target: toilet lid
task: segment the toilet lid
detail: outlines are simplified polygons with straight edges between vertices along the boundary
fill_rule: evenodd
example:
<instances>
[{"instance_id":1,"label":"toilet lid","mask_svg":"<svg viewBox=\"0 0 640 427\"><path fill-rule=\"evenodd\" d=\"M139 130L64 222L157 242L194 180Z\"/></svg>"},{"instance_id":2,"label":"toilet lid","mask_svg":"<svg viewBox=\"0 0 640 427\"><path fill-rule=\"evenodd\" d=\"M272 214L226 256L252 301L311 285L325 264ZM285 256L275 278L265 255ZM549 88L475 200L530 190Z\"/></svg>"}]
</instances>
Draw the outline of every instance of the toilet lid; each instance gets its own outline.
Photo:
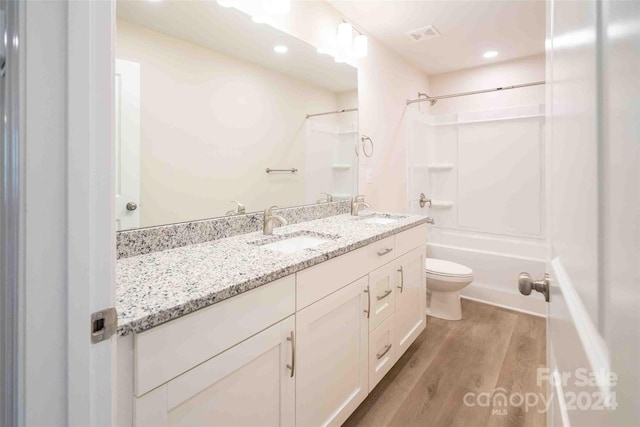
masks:
<instances>
[{"instance_id":1,"label":"toilet lid","mask_svg":"<svg viewBox=\"0 0 640 427\"><path fill-rule=\"evenodd\" d=\"M430 258L426 258L426 271L431 274L441 275L446 276L469 276L473 274L472 269L463 265L448 261L438 259Z\"/></svg>"}]
</instances>

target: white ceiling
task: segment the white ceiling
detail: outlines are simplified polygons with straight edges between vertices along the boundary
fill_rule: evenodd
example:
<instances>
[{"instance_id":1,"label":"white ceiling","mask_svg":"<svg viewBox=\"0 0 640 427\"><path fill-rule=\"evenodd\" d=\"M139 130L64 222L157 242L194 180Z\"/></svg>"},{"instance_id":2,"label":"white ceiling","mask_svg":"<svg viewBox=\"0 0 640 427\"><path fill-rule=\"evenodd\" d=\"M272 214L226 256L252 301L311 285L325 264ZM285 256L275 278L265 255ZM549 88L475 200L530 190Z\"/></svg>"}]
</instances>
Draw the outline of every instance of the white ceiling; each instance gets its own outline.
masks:
<instances>
[{"instance_id":1,"label":"white ceiling","mask_svg":"<svg viewBox=\"0 0 640 427\"><path fill-rule=\"evenodd\" d=\"M215 1L163 1L159 2L118 0L116 4L116 12L118 17L167 35L212 49L219 52L280 72L336 92L357 89L357 69L350 65L335 62L330 56L318 54L314 47L286 33L267 25L254 23L249 16L233 8L224 8L217 5ZM286 45L289 49L286 54L276 54L273 49L275 45Z\"/></svg>"},{"instance_id":2,"label":"white ceiling","mask_svg":"<svg viewBox=\"0 0 640 427\"><path fill-rule=\"evenodd\" d=\"M409 62L430 75L537 54L544 52L546 17L544 0L513 0L509 1L487 0L464 1L448 0L433 1L383 0L329 0L330 4L337 9L356 26L401 55ZM441 33L440 37L417 42L410 39L406 32L433 24ZM485 59L481 55L488 50L495 50L500 53L495 59Z\"/></svg>"}]
</instances>

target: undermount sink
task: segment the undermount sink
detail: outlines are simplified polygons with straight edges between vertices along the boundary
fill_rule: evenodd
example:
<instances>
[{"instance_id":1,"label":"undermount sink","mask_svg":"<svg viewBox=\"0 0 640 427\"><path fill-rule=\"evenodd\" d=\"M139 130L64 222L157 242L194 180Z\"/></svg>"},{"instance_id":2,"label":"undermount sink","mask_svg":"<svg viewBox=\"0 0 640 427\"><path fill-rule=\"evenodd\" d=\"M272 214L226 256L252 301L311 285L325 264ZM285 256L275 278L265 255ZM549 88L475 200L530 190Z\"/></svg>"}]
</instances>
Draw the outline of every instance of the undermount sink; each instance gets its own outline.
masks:
<instances>
[{"instance_id":1,"label":"undermount sink","mask_svg":"<svg viewBox=\"0 0 640 427\"><path fill-rule=\"evenodd\" d=\"M367 223L384 225L393 223L398 221L398 219L391 218L377 217L373 217L375 218L370 218L363 221L363 222Z\"/></svg>"},{"instance_id":2,"label":"undermount sink","mask_svg":"<svg viewBox=\"0 0 640 427\"><path fill-rule=\"evenodd\" d=\"M297 236L263 245L264 248L288 254L294 253L305 249L309 249L323 244L329 242L329 240L317 237L309 236Z\"/></svg>"},{"instance_id":3,"label":"undermount sink","mask_svg":"<svg viewBox=\"0 0 640 427\"><path fill-rule=\"evenodd\" d=\"M402 215L378 214L372 214L370 215L364 215L359 218L358 219L364 223L371 224L386 225L394 223L401 219L407 217Z\"/></svg>"}]
</instances>

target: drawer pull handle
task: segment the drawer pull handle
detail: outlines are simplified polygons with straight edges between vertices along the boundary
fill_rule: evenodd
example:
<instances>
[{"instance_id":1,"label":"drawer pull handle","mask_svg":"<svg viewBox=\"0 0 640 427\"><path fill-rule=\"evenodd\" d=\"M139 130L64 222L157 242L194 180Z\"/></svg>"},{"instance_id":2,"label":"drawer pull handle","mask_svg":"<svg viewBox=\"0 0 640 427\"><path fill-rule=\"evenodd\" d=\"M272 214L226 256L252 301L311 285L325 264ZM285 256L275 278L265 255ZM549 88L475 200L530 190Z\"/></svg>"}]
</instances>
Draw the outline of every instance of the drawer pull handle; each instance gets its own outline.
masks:
<instances>
[{"instance_id":1,"label":"drawer pull handle","mask_svg":"<svg viewBox=\"0 0 640 427\"><path fill-rule=\"evenodd\" d=\"M291 364L287 364L286 367L291 370L290 378L294 378L295 368L295 341L294 332L292 331L291 330L289 338L288 336L286 340L291 342Z\"/></svg>"},{"instance_id":2,"label":"drawer pull handle","mask_svg":"<svg viewBox=\"0 0 640 427\"><path fill-rule=\"evenodd\" d=\"M392 290L390 289L386 291L385 292L383 295L379 296L377 296L377 300L381 300L389 296L392 292Z\"/></svg>"},{"instance_id":3,"label":"drawer pull handle","mask_svg":"<svg viewBox=\"0 0 640 427\"><path fill-rule=\"evenodd\" d=\"M378 256L382 256L387 254L391 252L394 249L392 248L387 248L382 250L381 250L377 252Z\"/></svg>"},{"instance_id":4,"label":"drawer pull handle","mask_svg":"<svg viewBox=\"0 0 640 427\"><path fill-rule=\"evenodd\" d=\"M385 356L388 353L392 346L392 344L388 344L384 347L386 348L380 353L377 353L376 356L378 360Z\"/></svg>"},{"instance_id":5,"label":"drawer pull handle","mask_svg":"<svg viewBox=\"0 0 640 427\"><path fill-rule=\"evenodd\" d=\"M399 288L401 293L403 292L404 282L404 277L403 268L404 267L400 266L397 271L400 273L401 283L400 281L400 286L397 287Z\"/></svg>"},{"instance_id":6,"label":"drawer pull handle","mask_svg":"<svg viewBox=\"0 0 640 427\"><path fill-rule=\"evenodd\" d=\"M368 285L364 292L367 293L367 302L368 300L367 310L364 310L364 311L367 315L367 319L371 318L370 317L371 305L370 293L369 291L369 287Z\"/></svg>"}]
</instances>

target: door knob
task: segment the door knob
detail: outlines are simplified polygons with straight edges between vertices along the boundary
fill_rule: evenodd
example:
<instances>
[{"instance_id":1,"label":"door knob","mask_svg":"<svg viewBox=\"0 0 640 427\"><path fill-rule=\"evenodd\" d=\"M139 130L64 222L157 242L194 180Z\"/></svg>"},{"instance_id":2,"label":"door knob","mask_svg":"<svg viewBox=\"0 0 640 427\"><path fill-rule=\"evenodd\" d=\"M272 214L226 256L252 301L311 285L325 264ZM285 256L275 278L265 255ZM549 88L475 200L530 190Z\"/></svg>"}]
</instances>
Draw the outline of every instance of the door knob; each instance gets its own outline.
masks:
<instances>
[{"instance_id":1,"label":"door knob","mask_svg":"<svg viewBox=\"0 0 640 427\"><path fill-rule=\"evenodd\" d=\"M534 290L541 293L545 296L545 300L549 303L549 277L546 273L544 279L536 281L532 280L531 275L528 273L524 272L519 275L518 282L519 290L521 294L526 295L530 295L533 289Z\"/></svg>"},{"instance_id":2,"label":"door knob","mask_svg":"<svg viewBox=\"0 0 640 427\"><path fill-rule=\"evenodd\" d=\"M130 202L126 204L126 209L130 211L135 211L137 208L138 207L136 203L134 202Z\"/></svg>"}]
</instances>

